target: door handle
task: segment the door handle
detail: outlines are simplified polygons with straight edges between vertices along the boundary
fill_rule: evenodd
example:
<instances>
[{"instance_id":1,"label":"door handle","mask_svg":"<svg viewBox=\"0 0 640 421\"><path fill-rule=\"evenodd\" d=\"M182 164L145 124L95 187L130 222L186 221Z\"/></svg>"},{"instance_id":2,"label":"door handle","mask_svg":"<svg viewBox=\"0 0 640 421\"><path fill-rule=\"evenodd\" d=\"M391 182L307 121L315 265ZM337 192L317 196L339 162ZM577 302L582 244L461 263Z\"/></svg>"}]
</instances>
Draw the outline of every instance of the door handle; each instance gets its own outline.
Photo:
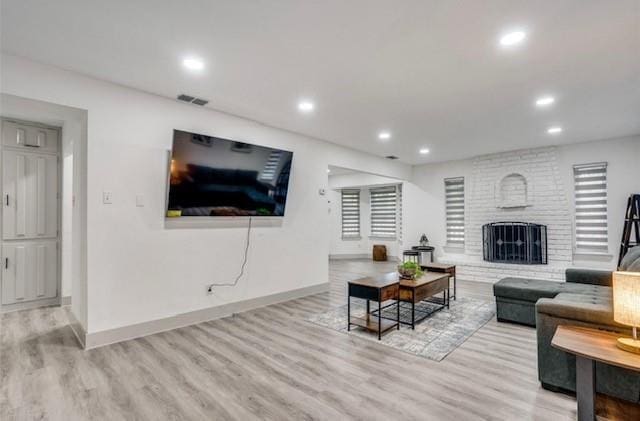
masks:
<instances>
[{"instance_id":1,"label":"door handle","mask_svg":"<svg viewBox=\"0 0 640 421\"><path fill-rule=\"evenodd\" d=\"M6 206L9 206L9 194L6 194Z\"/></svg>"},{"instance_id":2,"label":"door handle","mask_svg":"<svg viewBox=\"0 0 640 421\"><path fill-rule=\"evenodd\" d=\"M5 269L8 269L8 265L9 259L7 258L5 258Z\"/></svg>"}]
</instances>

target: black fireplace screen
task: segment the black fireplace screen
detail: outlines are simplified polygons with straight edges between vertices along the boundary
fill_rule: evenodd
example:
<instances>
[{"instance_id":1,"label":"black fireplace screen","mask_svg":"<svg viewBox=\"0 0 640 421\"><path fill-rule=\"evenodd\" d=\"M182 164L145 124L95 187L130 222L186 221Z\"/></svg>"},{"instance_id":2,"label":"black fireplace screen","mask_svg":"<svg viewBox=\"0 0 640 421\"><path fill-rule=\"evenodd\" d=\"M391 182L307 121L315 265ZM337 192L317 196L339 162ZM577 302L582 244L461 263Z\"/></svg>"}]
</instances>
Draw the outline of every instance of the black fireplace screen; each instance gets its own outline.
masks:
<instances>
[{"instance_id":1,"label":"black fireplace screen","mask_svg":"<svg viewBox=\"0 0 640 421\"><path fill-rule=\"evenodd\" d=\"M546 226L537 224L514 222L499 222L483 225L483 248L485 261L494 262L520 264L547 264L547 234Z\"/></svg>"}]
</instances>

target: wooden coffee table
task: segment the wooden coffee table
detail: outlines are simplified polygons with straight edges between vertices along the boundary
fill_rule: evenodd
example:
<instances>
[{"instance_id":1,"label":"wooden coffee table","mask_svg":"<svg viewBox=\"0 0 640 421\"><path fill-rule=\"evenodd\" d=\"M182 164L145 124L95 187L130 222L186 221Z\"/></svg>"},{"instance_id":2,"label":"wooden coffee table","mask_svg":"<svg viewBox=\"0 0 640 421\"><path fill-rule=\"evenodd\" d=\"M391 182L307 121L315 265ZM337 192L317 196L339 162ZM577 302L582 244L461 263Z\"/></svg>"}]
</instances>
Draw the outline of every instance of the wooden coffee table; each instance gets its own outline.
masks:
<instances>
[{"instance_id":1,"label":"wooden coffee table","mask_svg":"<svg viewBox=\"0 0 640 421\"><path fill-rule=\"evenodd\" d=\"M457 293L456 288L457 281L456 276L456 266L454 265L441 263L431 262L426 264L421 265L422 269L433 272L443 272L449 274L453 281L453 295L449 294L451 299L456 300Z\"/></svg>"},{"instance_id":2,"label":"wooden coffee table","mask_svg":"<svg viewBox=\"0 0 640 421\"><path fill-rule=\"evenodd\" d=\"M377 333L380 341L382 333L394 327L399 329L399 306L397 310L395 319L385 318L382 317L382 302L389 300L398 300L399 285L398 273L388 273L374 277L367 277L348 282L348 306L347 310L348 326L349 331L352 324ZM363 318L351 316L351 297L354 297L366 300L366 314ZM375 313L370 311L370 300L377 301L378 305L378 309ZM370 317L377 312L377 317Z\"/></svg>"},{"instance_id":3,"label":"wooden coffee table","mask_svg":"<svg viewBox=\"0 0 640 421\"><path fill-rule=\"evenodd\" d=\"M430 272L424 272L422 276L415 280L399 279L399 301L394 303L389 304L371 313L380 315L385 308L397 306L398 318L399 323L409 325L414 329L416 324L438 311L449 307L449 284L450 274L446 273ZM399 313L399 307L402 302L410 303L411 307L411 320L401 320ZM438 306L430 311L424 311L417 309L415 305L425 300ZM394 276L398 277L397 271L386 275L390 277ZM436 297L440 293L444 294L442 298ZM418 317L415 316L418 312Z\"/></svg>"}]
</instances>

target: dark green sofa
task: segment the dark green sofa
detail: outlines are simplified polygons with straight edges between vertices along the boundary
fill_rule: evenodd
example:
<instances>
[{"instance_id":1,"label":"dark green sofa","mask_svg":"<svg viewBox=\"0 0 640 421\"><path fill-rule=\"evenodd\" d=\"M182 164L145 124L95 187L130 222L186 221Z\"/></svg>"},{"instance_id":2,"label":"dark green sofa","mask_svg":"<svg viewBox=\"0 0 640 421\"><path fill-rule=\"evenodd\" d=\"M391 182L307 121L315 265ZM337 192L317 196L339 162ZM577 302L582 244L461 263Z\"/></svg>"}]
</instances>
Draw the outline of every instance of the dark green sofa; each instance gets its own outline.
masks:
<instances>
[{"instance_id":1,"label":"dark green sofa","mask_svg":"<svg viewBox=\"0 0 640 421\"><path fill-rule=\"evenodd\" d=\"M551 346L551 341L558 325L572 325L630 334L630 328L619 324L613 320L612 279L612 272L581 269L567 269L566 274L566 282L559 282L518 278L505 278L494 285L498 320L517 323L536 327L538 355L538 375L543 388L555 391L568 392L575 392L575 357ZM597 391L636 403L640 403L640 374L635 372L602 364L596 362ZM640 247L625 255L620 270L640 271Z\"/></svg>"}]
</instances>

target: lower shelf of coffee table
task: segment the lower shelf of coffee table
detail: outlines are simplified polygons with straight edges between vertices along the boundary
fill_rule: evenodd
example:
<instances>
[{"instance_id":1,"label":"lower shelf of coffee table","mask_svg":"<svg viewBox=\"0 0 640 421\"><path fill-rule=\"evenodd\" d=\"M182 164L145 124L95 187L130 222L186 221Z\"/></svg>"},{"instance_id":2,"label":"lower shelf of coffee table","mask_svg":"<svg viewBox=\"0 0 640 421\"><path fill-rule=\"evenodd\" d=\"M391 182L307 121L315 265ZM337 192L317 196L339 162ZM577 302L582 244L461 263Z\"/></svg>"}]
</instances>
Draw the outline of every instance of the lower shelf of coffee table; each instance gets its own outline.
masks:
<instances>
[{"instance_id":1,"label":"lower shelf of coffee table","mask_svg":"<svg viewBox=\"0 0 640 421\"><path fill-rule=\"evenodd\" d=\"M378 318L376 317L364 318L352 316L350 318L350 324L358 326L364 328L368 330L378 332ZM390 320L382 318L380 323L381 327L380 331L383 332L397 326L398 322L394 320Z\"/></svg>"}]
</instances>

